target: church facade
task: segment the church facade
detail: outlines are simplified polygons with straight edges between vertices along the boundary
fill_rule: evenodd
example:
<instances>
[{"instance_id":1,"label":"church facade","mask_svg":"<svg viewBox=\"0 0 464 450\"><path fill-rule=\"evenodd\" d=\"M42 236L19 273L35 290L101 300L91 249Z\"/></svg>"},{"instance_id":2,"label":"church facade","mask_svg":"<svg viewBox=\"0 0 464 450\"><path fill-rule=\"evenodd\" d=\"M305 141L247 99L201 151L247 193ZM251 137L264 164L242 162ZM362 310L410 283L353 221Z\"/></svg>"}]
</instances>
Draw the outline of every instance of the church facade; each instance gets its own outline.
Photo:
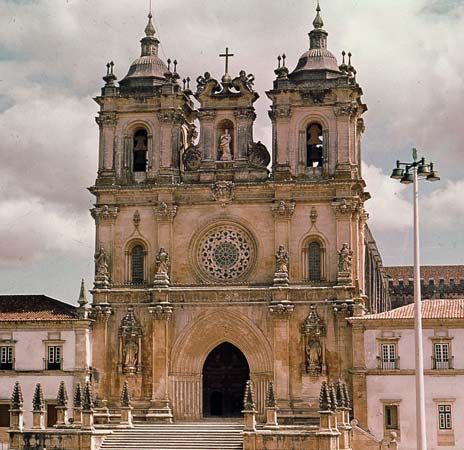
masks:
<instances>
[{"instance_id":1,"label":"church facade","mask_svg":"<svg viewBox=\"0 0 464 450\"><path fill-rule=\"evenodd\" d=\"M127 75L117 85L111 62L104 80L105 84L98 99L100 136L98 177L91 191L96 200L92 212L96 225L95 283L92 293L94 388L100 415L118 406L124 382L129 382L135 418L149 421L174 422L241 416L246 380L253 381L259 420L264 420L267 387L273 383L281 424L318 419L320 384L345 379L353 395L354 416L366 419L365 377L362 369L352 366L356 344L347 318L371 310L379 312L388 307L380 266L365 260L375 261L365 240L367 215L363 205L369 198L361 172L361 141L364 130L363 113L367 110L350 56L343 54L341 66L328 48L319 6L310 34L310 46L292 72L288 67L285 55L279 56L275 82L266 94L271 101L272 146L270 150L253 138L254 104L258 96L253 87L254 76L245 72L229 75L227 48L225 74L217 80L209 72L197 78L197 86L191 89L189 80L180 83L176 61L163 61L158 55L159 42L150 16L141 45L141 56L133 62Z\"/></svg>"}]
</instances>

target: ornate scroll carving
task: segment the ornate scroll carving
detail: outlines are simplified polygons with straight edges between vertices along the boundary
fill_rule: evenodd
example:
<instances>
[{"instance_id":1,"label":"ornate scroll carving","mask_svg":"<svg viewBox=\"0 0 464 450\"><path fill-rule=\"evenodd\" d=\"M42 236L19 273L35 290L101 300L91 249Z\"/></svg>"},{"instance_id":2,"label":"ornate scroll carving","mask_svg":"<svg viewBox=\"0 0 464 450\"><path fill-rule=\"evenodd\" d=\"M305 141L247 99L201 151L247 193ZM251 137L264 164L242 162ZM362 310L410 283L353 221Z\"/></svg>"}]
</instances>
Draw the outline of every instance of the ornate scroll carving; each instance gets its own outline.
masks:
<instances>
[{"instance_id":1,"label":"ornate scroll carving","mask_svg":"<svg viewBox=\"0 0 464 450\"><path fill-rule=\"evenodd\" d=\"M119 350L120 360L119 367L121 372L130 375L141 372L142 368L141 359L141 342L143 333L141 326L134 313L134 308L129 307L126 315L122 320L119 330Z\"/></svg>"},{"instance_id":2,"label":"ornate scroll carving","mask_svg":"<svg viewBox=\"0 0 464 450\"><path fill-rule=\"evenodd\" d=\"M150 313L155 320L168 320L170 319L172 315L173 309L170 303L168 302L164 302L162 303L158 303L153 305L148 308Z\"/></svg>"},{"instance_id":3,"label":"ornate scroll carving","mask_svg":"<svg viewBox=\"0 0 464 450\"><path fill-rule=\"evenodd\" d=\"M326 328L318 314L316 305L311 305L309 313L302 326L302 332L304 339L304 372L311 376L320 376L326 374L325 351L325 344Z\"/></svg>"},{"instance_id":4,"label":"ornate scroll carving","mask_svg":"<svg viewBox=\"0 0 464 450\"><path fill-rule=\"evenodd\" d=\"M91 209L90 212L92 217L93 217L97 224L107 220L115 220L117 217L119 211L118 207L104 204L106 205L101 205Z\"/></svg>"},{"instance_id":5,"label":"ornate scroll carving","mask_svg":"<svg viewBox=\"0 0 464 450\"><path fill-rule=\"evenodd\" d=\"M295 209L296 203L291 201L277 200L271 207L274 217L278 218L282 218L289 219L293 214Z\"/></svg>"},{"instance_id":6,"label":"ornate scroll carving","mask_svg":"<svg viewBox=\"0 0 464 450\"><path fill-rule=\"evenodd\" d=\"M176 215L177 213L177 206L174 204L167 204L166 202L162 201L158 203L158 204L154 209L154 214L156 219L161 220L165 220L172 221Z\"/></svg>"},{"instance_id":7,"label":"ornate scroll carving","mask_svg":"<svg viewBox=\"0 0 464 450\"><path fill-rule=\"evenodd\" d=\"M281 318L283 319L288 318L293 311L295 306L291 303L287 302L279 302L277 303L271 303L268 307L270 313L276 318Z\"/></svg>"},{"instance_id":8,"label":"ornate scroll carving","mask_svg":"<svg viewBox=\"0 0 464 450\"><path fill-rule=\"evenodd\" d=\"M352 198L348 199L342 198L344 199L338 199L331 204L337 216L350 216L354 213L358 211L361 206L360 202L357 200Z\"/></svg>"},{"instance_id":9,"label":"ornate scroll carving","mask_svg":"<svg viewBox=\"0 0 464 450\"><path fill-rule=\"evenodd\" d=\"M339 103L334 109L335 114L337 117L342 116L351 116L355 115L358 111L358 105L355 103Z\"/></svg>"},{"instance_id":10,"label":"ornate scroll carving","mask_svg":"<svg viewBox=\"0 0 464 450\"><path fill-rule=\"evenodd\" d=\"M273 106L269 114L272 120L283 118L285 118L289 119L292 115L292 109L290 105L276 105L278 106Z\"/></svg>"},{"instance_id":11,"label":"ornate scroll carving","mask_svg":"<svg viewBox=\"0 0 464 450\"><path fill-rule=\"evenodd\" d=\"M170 109L166 110L163 110L157 113L158 120L161 122L169 123L182 124L185 120L182 112L178 110Z\"/></svg>"},{"instance_id":12,"label":"ornate scroll carving","mask_svg":"<svg viewBox=\"0 0 464 450\"><path fill-rule=\"evenodd\" d=\"M260 168L266 168L270 163L271 157L265 145L259 141L256 143L249 143L248 146L249 162L252 166Z\"/></svg>"},{"instance_id":13,"label":"ornate scroll carving","mask_svg":"<svg viewBox=\"0 0 464 450\"><path fill-rule=\"evenodd\" d=\"M95 118L96 122L100 127L100 128L105 127L115 127L117 123L118 119L117 114L115 113L105 113Z\"/></svg>"},{"instance_id":14,"label":"ornate scroll carving","mask_svg":"<svg viewBox=\"0 0 464 450\"><path fill-rule=\"evenodd\" d=\"M232 201L234 197L234 183L229 181L218 181L211 186L213 198L223 207L228 203Z\"/></svg>"}]
</instances>

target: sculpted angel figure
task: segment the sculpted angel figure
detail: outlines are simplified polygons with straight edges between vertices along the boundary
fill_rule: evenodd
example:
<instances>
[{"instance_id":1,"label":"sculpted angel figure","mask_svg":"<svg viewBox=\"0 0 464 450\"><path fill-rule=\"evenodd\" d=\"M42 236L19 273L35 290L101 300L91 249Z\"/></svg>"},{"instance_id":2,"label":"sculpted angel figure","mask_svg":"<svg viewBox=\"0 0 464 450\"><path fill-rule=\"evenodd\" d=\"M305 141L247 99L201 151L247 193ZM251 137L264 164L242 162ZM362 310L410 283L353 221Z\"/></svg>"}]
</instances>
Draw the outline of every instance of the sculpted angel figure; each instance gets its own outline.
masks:
<instances>
[{"instance_id":1,"label":"sculpted angel figure","mask_svg":"<svg viewBox=\"0 0 464 450\"><path fill-rule=\"evenodd\" d=\"M353 253L350 249L348 243L344 243L341 250L338 252L339 258L339 271L342 272L349 272L351 271L352 263L352 257Z\"/></svg>"},{"instance_id":2,"label":"sculpted angel figure","mask_svg":"<svg viewBox=\"0 0 464 450\"><path fill-rule=\"evenodd\" d=\"M321 345L317 337L313 337L307 344L305 349L306 357L306 362L307 370L319 370L321 367L322 359L322 350Z\"/></svg>"},{"instance_id":3,"label":"sculpted angel figure","mask_svg":"<svg viewBox=\"0 0 464 450\"><path fill-rule=\"evenodd\" d=\"M123 359L125 368L126 367L136 367L136 366L138 362L138 352L139 350L137 342L132 338L127 338L127 339L124 346L124 352Z\"/></svg>"},{"instance_id":4,"label":"sculpted angel figure","mask_svg":"<svg viewBox=\"0 0 464 450\"><path fill-rule=\"evenodd\" d=\"M220 137L219 149L222 154L220 159L222 160L220 161L231 161L232 159L231 148L230 148L232 137L230 134L228 129L227 128L224 132Z\"/></svg>"},{"instance_id":5,"label":"sculpted angel figure","mask_svg":"<svg viewBox=\"0 0 464 450\"><path fill-rule=\"evenodd\" d=\"M288 268L289 258L288 253L283 245L280 245L278 250L276 254L275 253L276 263L276 272L279 273L288 273Z\"/></svg>"},{"instance_id":6,"label":"sculpted angel figure","mask_svg":"<svg viewBox=\"0 0 464 450\"><path fill-rule=\"evenodd\" d=\"M157 272L159 274L167 274L169 270L170 261L168 252L163 248L160 248L160 249L156 258Z\"/></svg>"}]
</instances>

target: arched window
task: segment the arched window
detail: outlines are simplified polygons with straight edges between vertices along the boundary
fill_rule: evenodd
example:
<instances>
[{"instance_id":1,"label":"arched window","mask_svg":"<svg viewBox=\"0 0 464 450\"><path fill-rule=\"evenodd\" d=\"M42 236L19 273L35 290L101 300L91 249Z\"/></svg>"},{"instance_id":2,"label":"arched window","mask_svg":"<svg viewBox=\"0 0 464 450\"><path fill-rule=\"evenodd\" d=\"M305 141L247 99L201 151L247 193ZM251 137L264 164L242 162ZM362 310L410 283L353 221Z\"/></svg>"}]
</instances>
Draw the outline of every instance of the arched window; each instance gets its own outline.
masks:
<instances>
[{"instance_id":1,"label":"arched window","mask_svg":"<svg viewBox=\"0 0 464 450\"><path fill-rule=\"evenodd\" d=\"M302 276L304 280L310 283L318 283L326 281L326 267L325 248L323 242L315 236L306 240L303 246L302 253Z\"/></svg>"},{"instance_id":2,"label":"arched window","mask_svg":"<svg viewBox=\"0 0 464 450\"><path fill-rule=\"evenodd\" d=\"M145 280L144 279L144 259L145 253L144 248L140 245L135 245L132 249L130 254L131 266L131 284L143 284Z\"/></svg>"},{"instance_id":3,"label":"arched window","mask_svg":"<svg viewBox=\"0 0 464 450\"><path fill-rule=\"evenodd\" d=\"M308 244L308 277L309 281L321 281L322 277L321 262L322 264L322 256L321 245L317 242L314 241Z\"/></svg>"},{"instance_id":4,"label":"arched window","mask_svg":"<svg viewBox=\"0 0 464 450\"><path fill-rule=\"evenodd\" d=\"M143 129L139 129L134 133L133 144L133 172L146 172L147 168L148 137L147 131Z\"/></svg>"},{"instance_id":5,"label":"arched window","mask_svg":"<svg viewBox=\"0 0 464 450\"><path fill-rule=\"evenodd\" d=\"M306 163L307 167L322 167L324 162L323 151L324 144L323 139L323 133L322 126L317 123L312 123L307 127L306 134Z\"/></svg>"}]
</instances>

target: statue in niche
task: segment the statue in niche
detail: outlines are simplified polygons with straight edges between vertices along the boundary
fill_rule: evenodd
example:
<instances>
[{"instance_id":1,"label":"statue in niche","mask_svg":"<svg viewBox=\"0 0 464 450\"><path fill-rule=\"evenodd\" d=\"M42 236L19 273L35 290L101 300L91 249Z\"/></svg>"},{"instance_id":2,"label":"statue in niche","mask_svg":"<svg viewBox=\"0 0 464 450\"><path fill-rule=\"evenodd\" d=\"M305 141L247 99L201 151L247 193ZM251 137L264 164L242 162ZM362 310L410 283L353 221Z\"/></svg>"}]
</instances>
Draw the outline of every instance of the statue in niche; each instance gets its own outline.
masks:
<instances>
[{"instance_id":1,"label":"statue in niche","mask_svg":"<svg viewBox=\"0 0 464 450\"><path fill-rule=\"evenodd\" d=\"M322 349L319 338L318 336L312 336L309 340L305 347L306 361L306 373L315 372L320 372L322 367Z\"/></svg>"},{"instance_id":2,"label":"statue in niche","mask_svg":"<svg viewBox=\"0 0 464 450\"><path fill-rule=\"evenodd\" d=\"M280 245L278 250L276 254L275 253L276 265L276 273L281 273L288 274L288 270L289 258L288 253L283 245Z\"/></svg>"},{"instance_id":3,"label":"statue in niche","mask_svg":"<svg viewBox=\"0 0 464 450\"><path fill-rule=\"evenodd\" d=\"M220 136L219 151L221 152L221 156L220 160L223 161L232 161L231 146L232 137L230 134L228 129L225 129L223 134Z\"/></svg>"},{"instance_id":4,"label":"statue in niche","mask_svg":"<svg viewBox=\"0 0 464 450\"><path fill-rule=\"evenodd\" d=\"M108 257L105 251L103 246L101 246L99 251L95 256L95 273L97 277L108 278L109 276L109 270Z\"/></svg>"},{"instance_id":5,"label":"statue in niche","mask_svg":"<svg viewBox=\"0 0 464 450\"><path fill-rule=\"evenodd\" d=\"M136 368L138 362L138 358L139 346L137 340L136 342L136 337L128 337L126 339L123 351L123 363L125 368Z\"/></svg>"},{"instance_id":6,"label":"statue in niche","mask_svg":"<svg viewBox=\"0 0 464 450\"><path fill-rule=\"evenodd\" d=\"M170 262L169 255L167 251L163 248L160 248L160 249L156 258L157 272L159 274L167 274L169 270Z\"/></svg>"},{"instance_id":7,"label":"statue in niche","mask_svg":"<svg viewBox=\"0 0 464 450\"><path fill-rule=\"evenodd\" d=\"M352 262L352 257L353 253L350 249L348 243L344 243L341 250L338 253L339 258L338 267L339 272L342 272L347 273L351 272Z\"/></svg>"}]
</instances>

